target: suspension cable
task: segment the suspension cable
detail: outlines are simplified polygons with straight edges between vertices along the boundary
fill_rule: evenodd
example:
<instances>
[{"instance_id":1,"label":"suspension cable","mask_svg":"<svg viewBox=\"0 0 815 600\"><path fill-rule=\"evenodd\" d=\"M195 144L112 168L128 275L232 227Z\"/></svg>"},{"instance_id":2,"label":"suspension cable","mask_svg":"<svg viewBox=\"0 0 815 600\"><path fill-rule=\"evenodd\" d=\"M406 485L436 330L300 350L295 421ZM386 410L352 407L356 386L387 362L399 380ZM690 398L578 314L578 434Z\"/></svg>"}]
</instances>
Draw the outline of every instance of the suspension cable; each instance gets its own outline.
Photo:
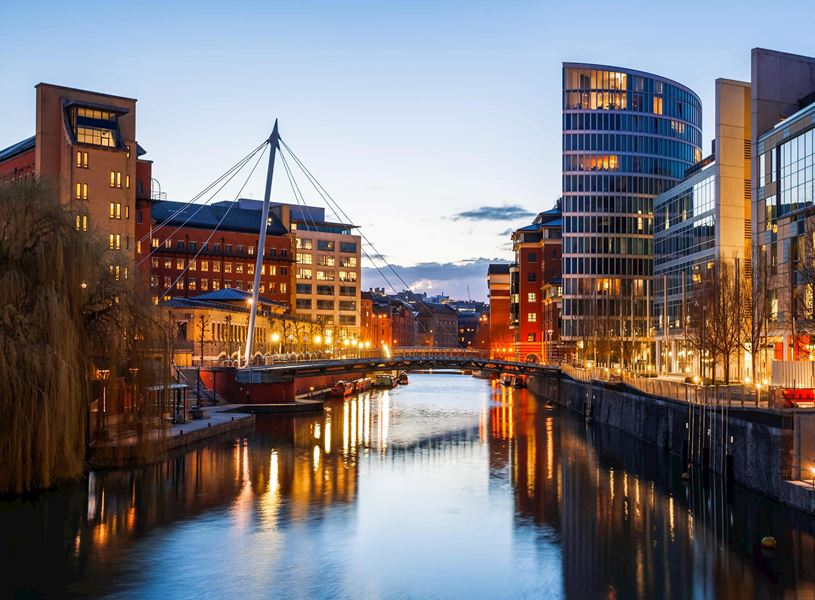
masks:
<instances>
[{"instance_id":1,"label":"suspension cable","mask_svg":"<svg viewBox=\"0 0 815 600\"><path fill-rule=\"evenodd\" d=\"M179 231L206 206L208 206L212 199L224 189L257 152L267 144L265 142L253 151L253 154L249 155L248 158L243 160L243 164L226 179L217 190L215 190L205 202L197 204L198 207L179 225L164 238L168 239ZM160 248L160 243L159 246L151 247L149 252L137 262L137 267L153 256ZM170 216L165 220L163 224L154 228L151 227L151 232L145 237L152 236L154 232L158 232L161 229L174 217ZM189 207L192 203L188 203L176 211L175 215L182 213L185 208Z\"/></svg>"},{"instance_id":2,"label":"suspension cable","mask_svg":"<svg viewBox=\"0 0 815 600\"><path fill-rule=\"evenodd\" d=\"M282 140L280 141L283 146L292 157L326 203L330 206L329 202L333 204L336 208L348 222L352 222L350 218L334 199L316 179L288 145ZM385 265L389 268L406 289L409 291L410 287L395 269L384 257L360 229L360 236L380 258ZM381 274L379 268L369 255L365 253L368 258ZM389 283L390 287L397 293L395 287Z\"/></svg>"},{"instance_id":3,"label":"suspension cable","mask_svg":"<svg viewBox=\"0 0 815 600\"><path fill-rule=\"evenodd\" d=\"M161 223L157 225L157 229L163 227L182 212L186 208L192 204L206 193L225 177L235 170L240 170L266 142L266 140L248 154L206 187L200 192L170 215ZM152 228L147 234L137 241L142 242L152 235Z\"/></svg>"},{"instance_id":4,"label":"suspension cable","mask_svg":"<svg viewBox=\"0 0 815 600\"><path fill-rule=\"evenodd\" d=\"M264 144L263 150L259 155L243 184L217 224L213 229L207 239L202 243L201 247L193 257L192 259L188 260L186 265L179 275L163 293L160 297L163 298L171 291L188 270L191 264L196 261L205 248L207 248L209 243L224 221L229 213L236 204L239 197L251 178L253 174L264 155L268 144Z\"/></svg>"}]
</instances>

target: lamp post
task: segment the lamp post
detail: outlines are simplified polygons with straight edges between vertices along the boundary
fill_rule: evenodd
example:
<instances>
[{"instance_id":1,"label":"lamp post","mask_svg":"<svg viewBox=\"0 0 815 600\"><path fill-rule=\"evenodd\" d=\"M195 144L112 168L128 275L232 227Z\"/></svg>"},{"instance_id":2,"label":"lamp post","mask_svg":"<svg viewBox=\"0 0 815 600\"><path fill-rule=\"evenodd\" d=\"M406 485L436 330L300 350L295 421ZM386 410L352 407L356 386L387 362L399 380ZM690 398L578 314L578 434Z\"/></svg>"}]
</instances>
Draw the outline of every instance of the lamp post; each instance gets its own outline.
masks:
<instances>
[{"instance_id":1,"label":"lamp post","mask_svg":"<svg viewBox=\"0 0 815 600\"><path fill-rule=\"evenodd\" d=\"M99 421L101 430L107 433L106 424L106 392L107 382L109 378L110 373L110 369L101 369L98 371L103 383L101 409L100 413L101 417Z\"/></svg>"}]
</instances>

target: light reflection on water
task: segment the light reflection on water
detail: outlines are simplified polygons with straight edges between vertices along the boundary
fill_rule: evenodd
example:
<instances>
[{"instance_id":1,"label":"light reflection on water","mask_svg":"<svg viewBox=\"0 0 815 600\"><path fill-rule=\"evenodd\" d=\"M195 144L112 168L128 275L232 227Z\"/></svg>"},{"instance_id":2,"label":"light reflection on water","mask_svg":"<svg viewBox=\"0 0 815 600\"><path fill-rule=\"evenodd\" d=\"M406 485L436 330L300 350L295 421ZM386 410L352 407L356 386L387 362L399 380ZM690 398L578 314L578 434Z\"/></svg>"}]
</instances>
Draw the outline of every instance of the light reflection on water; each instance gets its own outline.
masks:
<instances>
[{"instance_id":1,"label":"light reflection on water","mask_svg":"<svg viewBox=\"0 0 815 600\"><path fill-rule=\"evenodd\" d=\"M799 598L815 595L815 544L813 520L740 488L726 490L718 480L682 484L676 464L653 448L599 425L589 427L570 414L545 408L525 391L498 387L481 380L455 375L413 375L408 387L330 402L323 415L259 419L255 433L185 452L159 465L132 471L104 472L32 499L0 502L0 527L4 542L0 555L5 573L0 585L17 593L180 597L455 597L686 598L770 596L796 590ZM757 544L768 532L779 539L777 554L763 555Z\"/></svg>"}]
</instances>

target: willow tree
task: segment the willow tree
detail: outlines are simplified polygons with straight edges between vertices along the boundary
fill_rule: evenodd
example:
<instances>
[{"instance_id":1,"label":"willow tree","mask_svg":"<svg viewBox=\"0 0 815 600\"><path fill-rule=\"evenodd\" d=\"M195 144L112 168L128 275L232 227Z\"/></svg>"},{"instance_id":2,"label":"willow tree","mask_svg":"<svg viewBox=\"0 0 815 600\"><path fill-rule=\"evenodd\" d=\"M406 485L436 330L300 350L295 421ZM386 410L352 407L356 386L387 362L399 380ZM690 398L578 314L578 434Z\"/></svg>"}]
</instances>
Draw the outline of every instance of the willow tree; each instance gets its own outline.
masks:
<instances>
[{"instance_id":1,"label":"willow tree","mask_svg":"<svg viewBox=\"0 0 815 600\"><path fill-rule=\"evenodd\" d=\"M84 470L90 407L101 386L127 385L136 397L143 397L138 390L166 374L166 360L156 356L154 341L161 331L155 327L148 300L134 290L135 277L125 278L124 266L115 267L112 255L92 232L78 230L74 208L60 204L53 189L38 183L0 185L0 385L0 493L21 492L48 487L61 480L80 476ZM140 403L134 410L140 420L154 419L155 403L147 406Z\"/></svg>"}]
</instances>

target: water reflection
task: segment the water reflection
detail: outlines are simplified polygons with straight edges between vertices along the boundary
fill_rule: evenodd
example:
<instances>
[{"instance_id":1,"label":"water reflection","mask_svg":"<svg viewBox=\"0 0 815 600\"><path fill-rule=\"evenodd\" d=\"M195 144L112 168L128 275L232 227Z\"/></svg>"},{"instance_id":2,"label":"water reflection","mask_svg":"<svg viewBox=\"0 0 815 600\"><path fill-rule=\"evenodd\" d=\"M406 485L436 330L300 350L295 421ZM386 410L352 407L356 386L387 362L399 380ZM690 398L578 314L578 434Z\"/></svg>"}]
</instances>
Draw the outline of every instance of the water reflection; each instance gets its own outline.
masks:
<instances>
[{"instance_id":1,"label":"water reflection","mask_svg":"<svg viewBox=\"0 0 815 600\"><path fill-rule=\"evenodd\" d=\"M0 527L5 542L0 557L9 576L0 584L18 593L103 595L113 593L174 596L283 595L294 597L371 596L509 597L526 596L677 598L766 596L795 591L799 596L815 595L813 520L740 489L725 489L717 479L683 484L672 459L611 429L594 426L537 402L528 393L457 375L414 376L410 386L331 402L322 415L260 419L253 434L191 450L161 464L133 471L103 472L32 499L0 502ZM777 554L763 555L757 542L769 532L780 540Z\"/></svg>"}]
</instances>

